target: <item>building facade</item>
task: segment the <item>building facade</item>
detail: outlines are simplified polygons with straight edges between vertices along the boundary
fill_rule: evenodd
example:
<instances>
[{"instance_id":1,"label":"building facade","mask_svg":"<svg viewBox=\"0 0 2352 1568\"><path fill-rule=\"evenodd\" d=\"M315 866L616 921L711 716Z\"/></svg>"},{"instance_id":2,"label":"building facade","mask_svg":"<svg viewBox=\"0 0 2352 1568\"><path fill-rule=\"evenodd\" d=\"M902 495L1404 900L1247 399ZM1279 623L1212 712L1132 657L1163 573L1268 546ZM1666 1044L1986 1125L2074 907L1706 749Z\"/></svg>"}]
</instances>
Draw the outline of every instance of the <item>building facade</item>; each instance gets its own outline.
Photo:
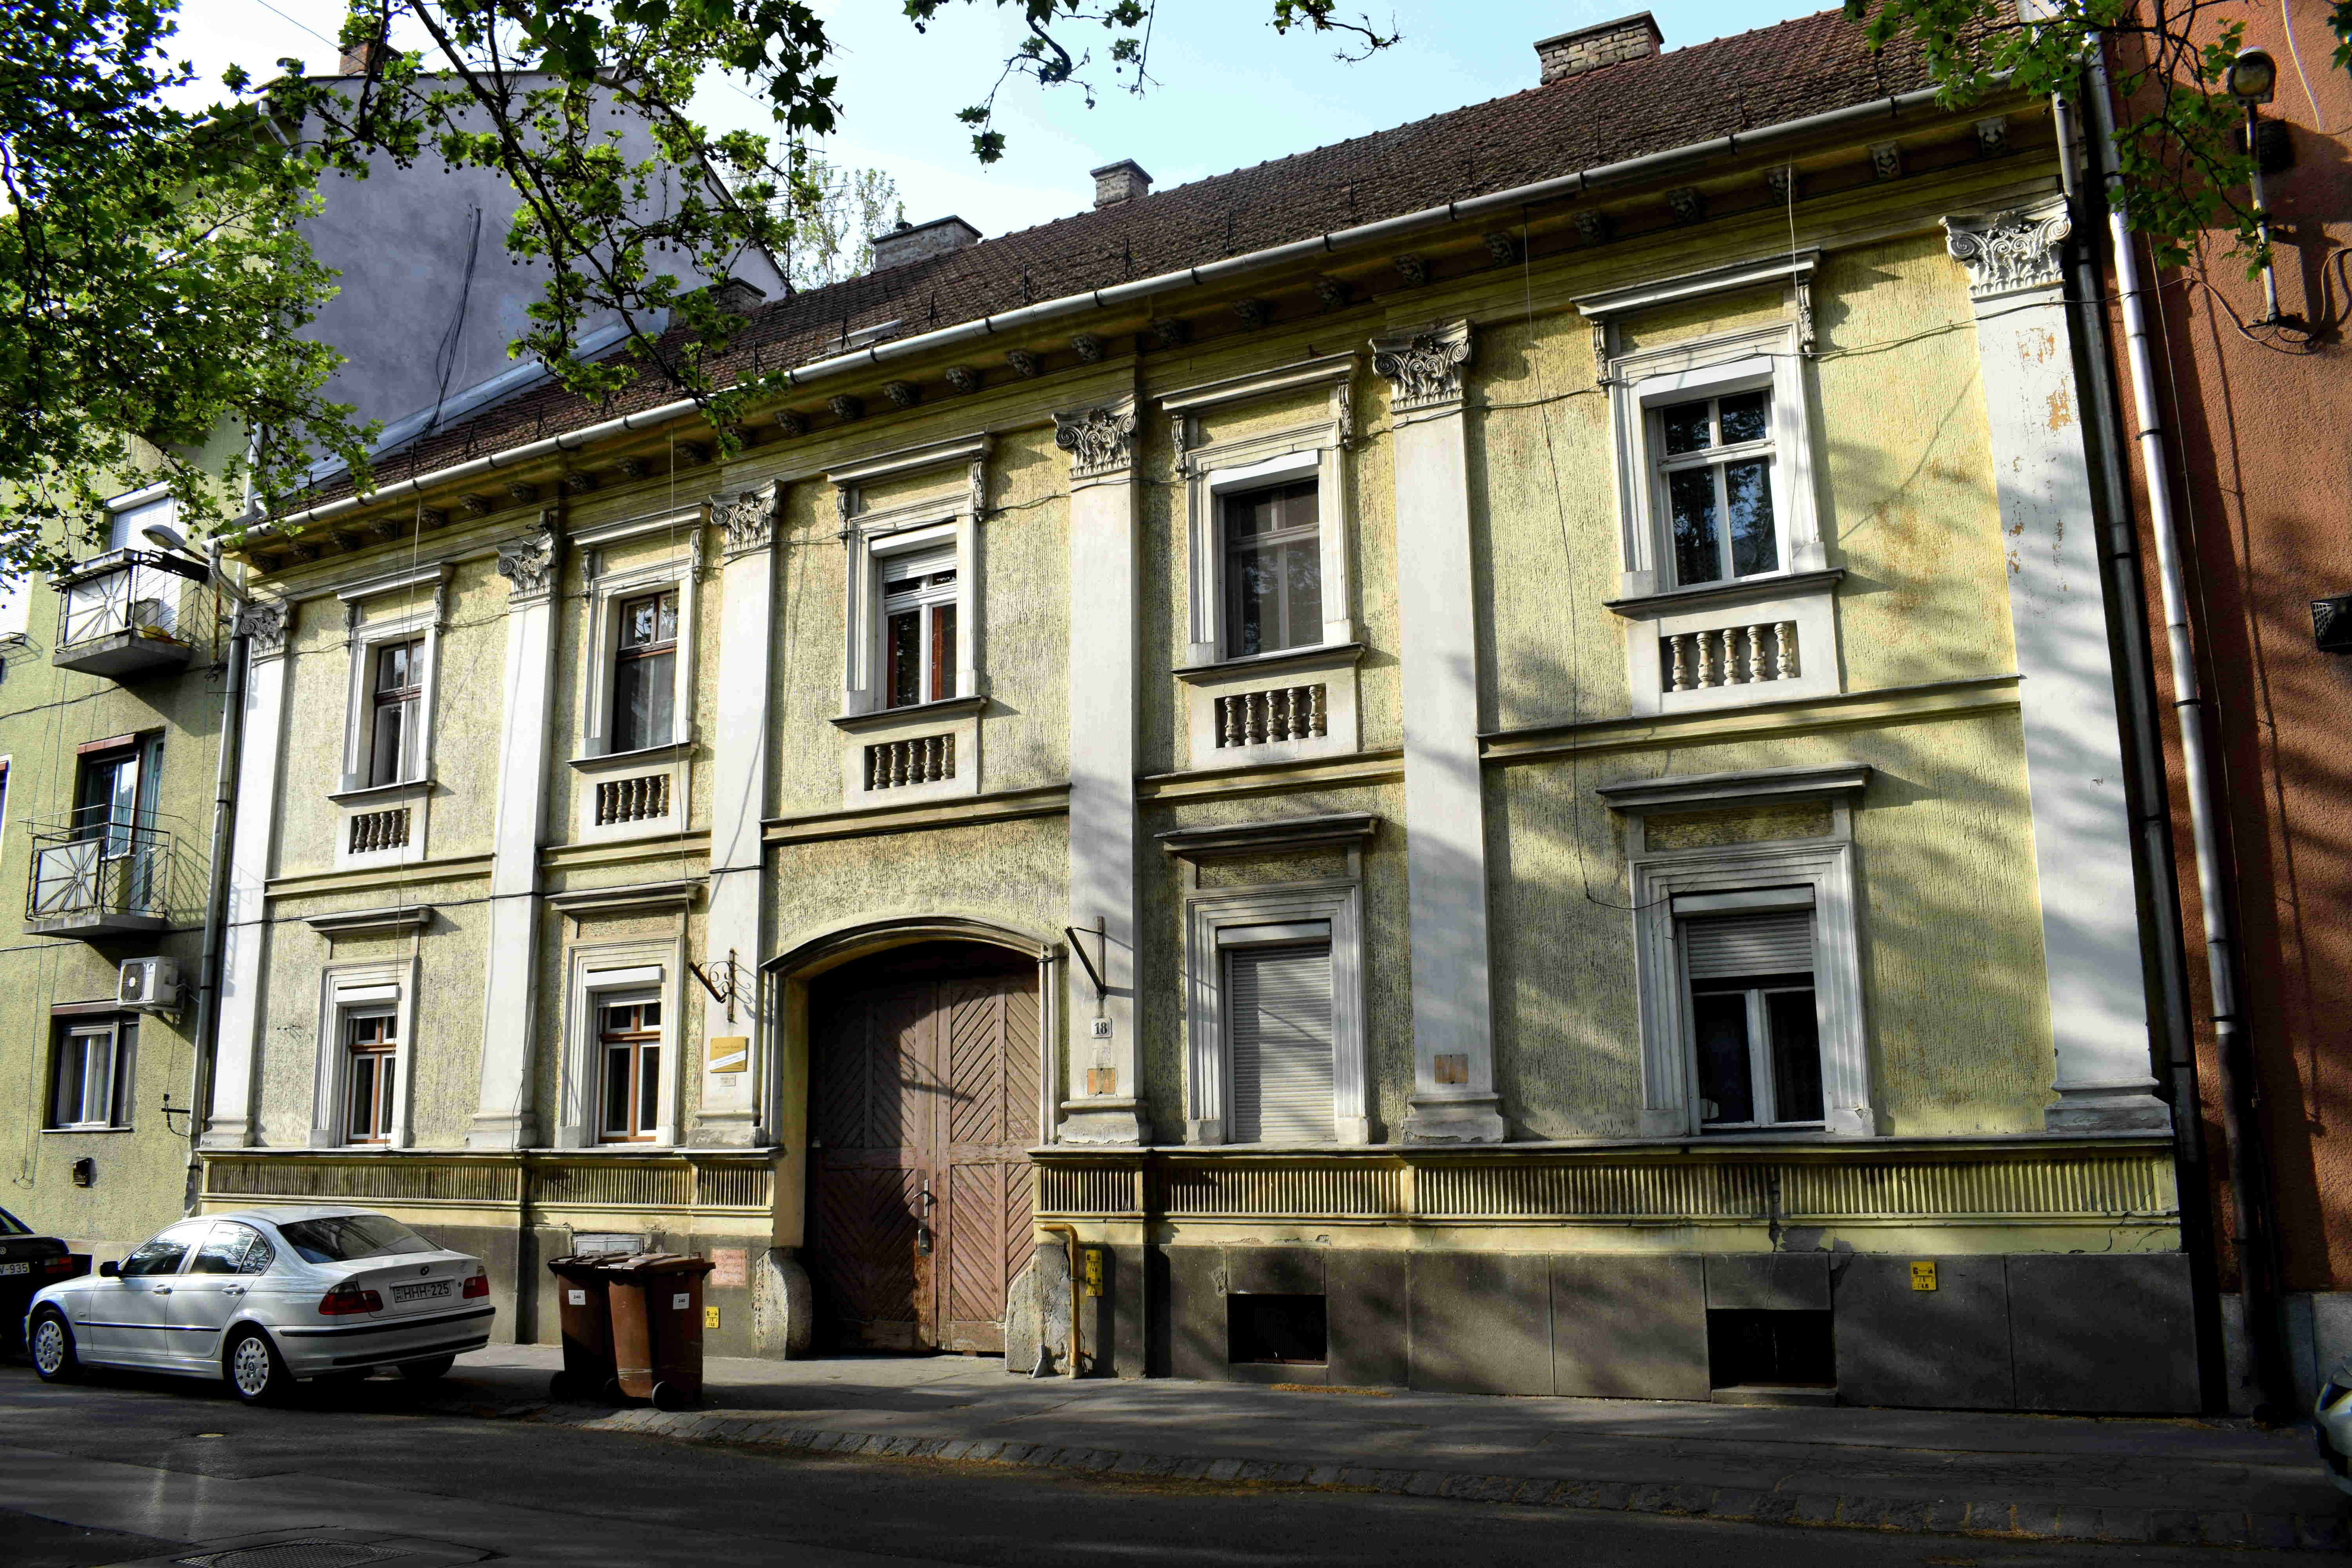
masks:
<instances>
[{"instance_id":1,"label":"building facade","mask_svg":"<svg viewBox=\"0 0 2352 1568\"><path fill-rule=\"evenodd\" d=\"M492 1259L509 1331L553 1335L544 1259L609 1237L712 1256L713 1350L790 1353L815 1344L1003 1352L1009 1368L1487 1390L2088 1410L2191 1411L2202 1399L2164 1088L2152 1072L2136 862L2062 247L2069 236L2049 108L2029 99L1941 111L1922 69L1830 15L1664 54L1647 16L1541 44L1538 87L1411 127L1158 195L1135 163L1098 170L1093 211L987 243L954 219L884 237L872 275L755 311L738 347L746 374L785 374L728 456L690 407L521 398L412 448L371 496L328 495L243 548L273 618L249 679L218 1069L203 1135L205 1203L364 1200Z\"/></svg>"}]
</instances>

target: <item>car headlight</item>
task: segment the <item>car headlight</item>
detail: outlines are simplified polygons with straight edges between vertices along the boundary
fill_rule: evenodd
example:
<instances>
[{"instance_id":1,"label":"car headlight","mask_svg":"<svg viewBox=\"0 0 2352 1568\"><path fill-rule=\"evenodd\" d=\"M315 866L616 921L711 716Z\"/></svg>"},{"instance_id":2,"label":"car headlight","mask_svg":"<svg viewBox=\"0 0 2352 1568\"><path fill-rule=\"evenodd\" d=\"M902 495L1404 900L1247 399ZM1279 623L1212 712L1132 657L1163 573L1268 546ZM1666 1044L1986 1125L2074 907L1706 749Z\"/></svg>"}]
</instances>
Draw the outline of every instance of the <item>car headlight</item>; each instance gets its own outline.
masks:
<instances>
[{"instance_id":1,"label":"car headlight","mask_svg":"<svg viewBox=\"0 0 2352 1568\"><path fill-rule=\"evenodd\" d=\"M2348 1397L2352 1397L2352 1387L2331 1378L2322 1388L2316 1401L2316 1409L2323 1413L2329 1411L2341 1404Z\"/></svg>"}]
</instances>

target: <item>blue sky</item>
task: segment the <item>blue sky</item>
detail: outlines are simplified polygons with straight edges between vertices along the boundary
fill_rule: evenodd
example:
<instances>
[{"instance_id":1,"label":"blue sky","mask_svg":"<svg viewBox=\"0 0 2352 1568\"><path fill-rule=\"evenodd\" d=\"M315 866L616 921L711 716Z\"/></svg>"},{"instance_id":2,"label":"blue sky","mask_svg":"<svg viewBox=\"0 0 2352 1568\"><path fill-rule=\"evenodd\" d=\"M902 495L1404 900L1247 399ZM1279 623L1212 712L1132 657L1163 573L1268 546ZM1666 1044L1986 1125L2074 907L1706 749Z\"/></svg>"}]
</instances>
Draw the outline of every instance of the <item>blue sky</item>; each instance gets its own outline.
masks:
<instances>
[{"instance_id":1,"label":"blue sky","mask_svg":"<svg viewBox=\"0 0 2352 1568\"><path fill-rule=\"evenodd\" d=\"M948 7L928 35L917 36L895 0L818 0L839 45L843 124L828 150L838 162L885 168L897 179L911 220L959 214L989 236L1067 215L1091 204L1090 168L1128 157L1143 164L1162 188L1518 90L1536 81L1533 40L1624 13L1627 0L1400 0L1362 5L1382 28L1402 32L1402 43L1366 63L1337 63L1330 40L1271 33L1272 0L1163 0L1151 41L1150 69L1159 85L1139 100L1117 89L1106 64L1093 110L1069 87L1044 92L1016 80L1000 94L998 123L1010 141L1006 159L988 170L974 163L954 110L982 97L1021 30L992 3ZM279 55L299 55L317 69L333 52L316 34L332 37L341 6L295 0L183 0L181 53L212 75L235 58L263 71ZM1652 6L1670 49L1826 8L1835 0L1662 0ZM713 124L764 127L764 110L737 89L712 84L698 108Z\"/></svg>"}]
</instances>

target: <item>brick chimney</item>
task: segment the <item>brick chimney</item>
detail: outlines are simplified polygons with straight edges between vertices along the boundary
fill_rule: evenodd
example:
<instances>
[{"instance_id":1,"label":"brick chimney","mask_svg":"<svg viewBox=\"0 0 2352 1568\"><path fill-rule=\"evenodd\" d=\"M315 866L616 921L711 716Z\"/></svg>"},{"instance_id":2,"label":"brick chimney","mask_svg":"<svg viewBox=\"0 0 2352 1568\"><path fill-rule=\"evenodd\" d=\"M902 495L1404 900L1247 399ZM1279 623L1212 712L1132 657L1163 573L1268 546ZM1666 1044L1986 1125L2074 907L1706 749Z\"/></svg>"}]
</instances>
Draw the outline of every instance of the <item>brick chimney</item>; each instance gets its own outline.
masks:
<instances>
[{"instance_id":1,"label":"brick chimney","mask_svg":"<svg viewBox=\"0 0 2352 1568\"><path fill-rule=\"evenodd\" d=\"M1662 34L1651 14L1645 11L1565 33L1536 43L1540 67L1540 81L1546 83L1622 61L1654 56L1661 51Z\"/></svg>"},{"instance_id":2,"label":"brick chimney","mask_svg":"<svg viewBox=\"0 0 2352 1568\"><path fill-rule=\"evenodd\" d=\"M1097 209L1120 203L1141 198L1150 193L1153 178L1141 166L1131 161L1122 161L1090 171L1096 184L1094 206Z\"/></svg>"},{"instance_id":3,"label":"brick chimney","mask_svg":"<svg viewBox=\"0 0 2352 1568\"><path fill-rule=\"evenodd\" d=\"M890 268L919 261L974 244L981 238L979 231L958 216L952 216L918 225L902 224L895 230L871 237L872 270L877 272Z\"/></svg>"},{"instance_id":4,"label":"brick chimney","mask_svg":"<svg viewBox=\"0 0 2352 1568\"><path fill-rule=\"evenodd\" d=\"M368 39L342 51L340 62L340 73L344 76L354 77L367 75L383 47L381 40Z\"/></svg>"}]
</instances>

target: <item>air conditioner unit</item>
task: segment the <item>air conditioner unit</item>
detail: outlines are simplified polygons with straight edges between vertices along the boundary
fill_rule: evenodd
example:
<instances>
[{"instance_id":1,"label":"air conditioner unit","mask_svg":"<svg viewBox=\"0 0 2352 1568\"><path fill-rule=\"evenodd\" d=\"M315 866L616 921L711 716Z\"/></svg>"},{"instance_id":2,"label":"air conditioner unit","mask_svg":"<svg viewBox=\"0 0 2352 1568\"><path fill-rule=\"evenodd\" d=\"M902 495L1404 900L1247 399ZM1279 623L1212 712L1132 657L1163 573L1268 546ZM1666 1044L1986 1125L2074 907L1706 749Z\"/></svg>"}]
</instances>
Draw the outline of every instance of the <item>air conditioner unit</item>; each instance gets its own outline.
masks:
<instances>
[{"instance_id":1,"label":"air conditioner unit","mask_svg":"<svg viewBox=\"0 0 2352 1568\"><path fill-rule=\"evenodd\" d=\"M166 957L148 957L124 961L119 969L118 1003L125 1008L146 1013L171 1014L178 1012L182 1006L183 985L179 960Z\"/></svg>"}]
</instances>

